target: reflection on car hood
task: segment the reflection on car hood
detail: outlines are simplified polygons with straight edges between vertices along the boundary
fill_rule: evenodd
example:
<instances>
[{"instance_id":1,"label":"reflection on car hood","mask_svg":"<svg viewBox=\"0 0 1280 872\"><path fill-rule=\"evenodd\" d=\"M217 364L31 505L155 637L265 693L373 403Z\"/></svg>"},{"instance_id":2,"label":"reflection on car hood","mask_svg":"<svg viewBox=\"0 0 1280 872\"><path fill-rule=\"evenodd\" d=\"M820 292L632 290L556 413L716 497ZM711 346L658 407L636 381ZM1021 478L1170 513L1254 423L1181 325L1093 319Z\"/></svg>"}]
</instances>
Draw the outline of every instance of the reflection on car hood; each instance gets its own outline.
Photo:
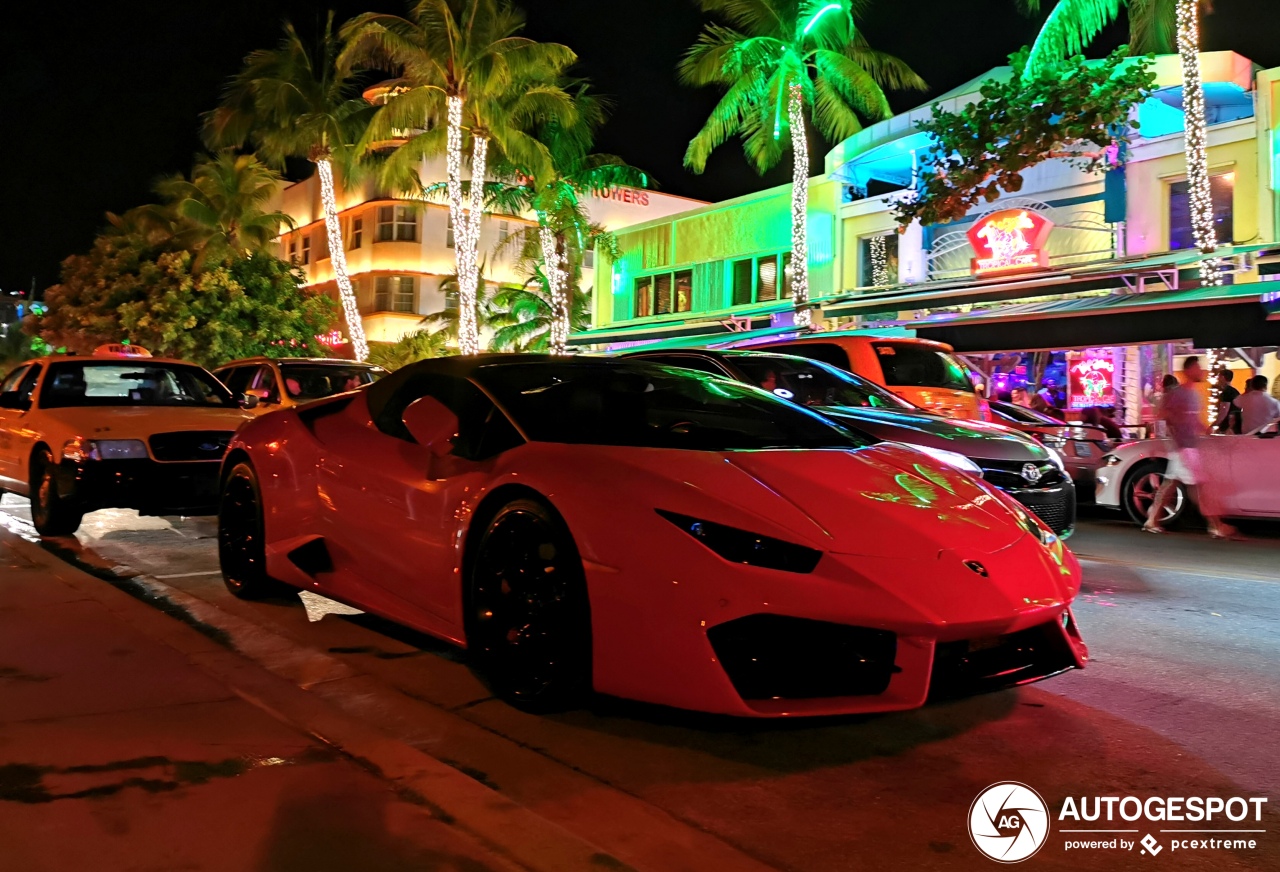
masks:
<instances>
[{"instance_id":1,"label":"reflection on car hood","mask_svg":"<svg viewBox=\"0 0 1280 872\"><path fill-rule=\"evenodd\" d=\"M84 436L100 439L123 438L144 439L153 433L200 430L217 430L234 431L251 416L239 408L208 406L95 406L91 407L68 407L49 409L39 414Z\"/></svg>"},{"instance_id":2,"label":"reflection on car hood","mask_svg":"<svg viewBox=\"0 0 1280 872\"><path fill-rule=\"evenodd\" d=\"M1043 461L1049 458L1047 450L1033 439L1002 425L978 421L963 421L917 412L840 406L820 408L820 412L882 440L898 441L953 451L972 458L1011 461Z\"/></svg>"},{"instance_id":3,"label":"reflection on car hood","mask_svg":"<svg viewBox=\"0 0 1280 872\"><path fill-rule=\"evenodd\" d=\"M985 485L921 453L897 446L875 446L854 451L743 451L723 454L731 469L740 470L750 481L726 481L727 488L712 493L732 494L737 506L748 507L791 531L785 538L838 553L899 557L936 557L940 549L965 547L974 552L994 553L1026 535L1013 513Z\"/></svg>"}]
</instances>

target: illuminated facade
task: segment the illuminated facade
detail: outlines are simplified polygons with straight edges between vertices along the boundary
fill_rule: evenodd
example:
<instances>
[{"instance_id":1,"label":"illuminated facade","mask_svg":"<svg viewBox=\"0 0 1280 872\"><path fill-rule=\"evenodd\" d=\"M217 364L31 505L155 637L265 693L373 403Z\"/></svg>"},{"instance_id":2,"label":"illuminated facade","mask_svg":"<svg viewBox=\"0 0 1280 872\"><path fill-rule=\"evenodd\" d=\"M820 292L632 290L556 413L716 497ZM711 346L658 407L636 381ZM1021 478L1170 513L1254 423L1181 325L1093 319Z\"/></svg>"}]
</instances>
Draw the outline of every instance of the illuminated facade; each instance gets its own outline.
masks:
<instances>
[{"instance_id":1,"label":"illuminated facade","mask_svg":"<svg viewBox=\"0 0 1280 872\"><path fill-rule=\"evenodd\" d=\"M372 342L391 342L418 328L424 316L444 310L449 303L440 282L456 272L453 231L447 201L430 202L389 195L370 183L347 184L337 179L336 198L347 262L367 337ZM297 263L306 277L308 286L318 287L338 299L336 280L329 256L330 242L326 235L319 177L314 176L284 188L274 206L292 217L296 228L280 237L280 255ZM583 200L592 220L610 230L667 216L704 203L654 191L619 188ZM527 276L518 274L513 265L519 253L501 245L509 235L535 223L532 215L485 214L480 224L478 249L486 286L522 285ZM443 182L446 176L444 155L423 163L419 174L425 186ZM364 95L375 103L395 95L380 85ZM583 287L590 287L594 279L594 264L589 256L583 271ZM378 147L393 147L405 139L392 139Z\"/></svg>"},{"instance_id":2,"label":"illuminated facade","mask_svg":"<svg viewBox=\"0 0 1280 872\"><path fill-rule=\"evenodd\" d=\"M936 102L953 111L974 100L984 79L1011 75L1007 67L995 70L919 108L866 128L828 153L823 174L809 180L809 265L815 324L824 328L893 326L977 352L1184 340L1206 347L1280 345L1280 321L1268 321L1261 300L1267 281L1280 272L1277 189L1280 185L1280 69L1264 70L1233 52L1202 53L1211 202L1226 282L1220 289L1201 285L1185 154L1181 65L1176 54L1156 58L1157 92L1139 109L1140 134L1108 173L1088 174L1059 159L1046 162L1026 172L1024 187L946 226L898 228L891 207L919 170L929 142L916 126ZM581 348L604 348L764 329L782 334L794 327L788 270L790 185L625 228L619 232L620 256L598 283L593 326L570 339ZM1076 325L1050 311L1054 305L1071 310Z\"/></svg>"}]
</instances>

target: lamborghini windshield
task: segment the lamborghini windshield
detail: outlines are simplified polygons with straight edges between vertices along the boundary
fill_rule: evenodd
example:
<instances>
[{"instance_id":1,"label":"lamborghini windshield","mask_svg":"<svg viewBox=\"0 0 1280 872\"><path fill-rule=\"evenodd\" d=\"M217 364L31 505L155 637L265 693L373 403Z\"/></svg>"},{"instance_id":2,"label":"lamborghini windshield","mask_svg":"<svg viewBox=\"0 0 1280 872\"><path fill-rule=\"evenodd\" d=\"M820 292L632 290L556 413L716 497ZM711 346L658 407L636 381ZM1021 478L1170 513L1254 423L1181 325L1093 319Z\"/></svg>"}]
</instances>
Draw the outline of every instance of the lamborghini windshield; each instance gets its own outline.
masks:
<instances>
[{"instance_id":1,"label":"lamborghini windshield","mask_svg":"<svg viewBox=\"0 0 1280 872\"><path fill-rule=\"evenodd\" d=\"M816 448L850 449L865 446L872 440L757 389L742 384L688 371L641 363L575 361L532 365L498 364L478 368L474 378L495 397L529 438L535 441L715 451Z\"/></svg>"}]
</instances>

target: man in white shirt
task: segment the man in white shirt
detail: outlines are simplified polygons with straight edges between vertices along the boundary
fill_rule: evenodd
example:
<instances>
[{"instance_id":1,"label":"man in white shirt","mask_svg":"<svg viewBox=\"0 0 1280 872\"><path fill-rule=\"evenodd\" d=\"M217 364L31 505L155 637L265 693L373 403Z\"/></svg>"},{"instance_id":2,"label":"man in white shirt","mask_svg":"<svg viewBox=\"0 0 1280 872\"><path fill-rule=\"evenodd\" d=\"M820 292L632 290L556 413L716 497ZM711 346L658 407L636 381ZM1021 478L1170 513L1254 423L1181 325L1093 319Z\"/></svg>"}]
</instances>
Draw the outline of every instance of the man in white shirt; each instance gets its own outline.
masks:
<instances>
[{"instance_id":1,"label":"man in white shirt","mask_svg":"<svg viewBox=\"0 0 1280 872\"><path fill-rule=\"evenodd\" d=\"M1250 433L1280 418L1280 402L1267 393L1268 380L1266 376L1258 375L1248 381L1246 392L1235 398L1233 404L1241 410L1242 418L1242 433Z\"/></svg>"}]
</instances>

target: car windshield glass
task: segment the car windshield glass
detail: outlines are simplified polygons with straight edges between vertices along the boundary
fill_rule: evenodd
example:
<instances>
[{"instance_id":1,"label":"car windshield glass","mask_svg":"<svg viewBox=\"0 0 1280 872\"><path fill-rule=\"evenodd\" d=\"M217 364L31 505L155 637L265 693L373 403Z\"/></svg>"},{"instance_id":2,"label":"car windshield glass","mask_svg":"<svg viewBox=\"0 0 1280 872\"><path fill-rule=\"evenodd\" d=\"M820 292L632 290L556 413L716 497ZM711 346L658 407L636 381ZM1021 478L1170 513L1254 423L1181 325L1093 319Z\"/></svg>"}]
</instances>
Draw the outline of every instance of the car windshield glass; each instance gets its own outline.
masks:
<instances>
[{"instance_id":1,"label":"car windshield glass","mask_svg":"<svg viewBox=\"0 0 1280 872\"><path fill-rule=\"evenodd\" d=\"M83 406L203 406L236 407L233 397L210 373L196 366L139 360L135 361L62 361L51 364L41 392L40 406L44 408Z\"/></svg>"},{"instance_id":2,"label":"car windshield glass","mask_svg":"<svg viewBox=\"0 0 1280 872\"><path fill-rule=\"evenodd\" d=\"M826 407L837 406L883 408L898 410L908 410L917 408L888 391L860 377L814 361L767 355L735 355L730 360L751 383L780 397L805 406Z\"/></svg>"},{"instance_id":3,"label":"car windshield glass","mask_svg":"<svg viewBox=\"0 0 1280 872\"><path fill-rule=\"evenodd\" d=\"M357 365L292 363L281 363L280 369L286 392L291 399L302 401L321 398L355 389L370 384L387 373L381 368Z\"/></svg>"},{"instance_id":4,"label":"car windshield glass","mask_svg":"<svg viewBox=\"0 0 1280 872\"><path fill-rule=\"evenodd\" d=\"M756 389L738 383L689 371L639 363L593 363L583 361L545 364L497 364L478 368L475 378L506 409L528 437L534 441L716 451L755 450L770 448L857 448L870 443L870 439Z\"/></svg>"},{"instance_id":5,"label":"car windshield glass","mask_svg":"<svg viewBox=\"0 0 1280 872\"><path fill-rule=\"evenodd\" d=\"M910 342L872 343L887 385L945 388L972 393L974 388L964 365L952 355L929 346Z\"/></svg>"},{"instance_id":6,"label":"car windshield glass","mask_svg":"<svg viewBox=\"0 0 1280 872\"><path fill-rule=\"evenodd\" d=\"M992 409L1007 419L1020 423L1033 424L1042 424L1058 426L1062 426L1064 422L1039 413L1033 410L1010 403L991 403Z\"/></svg>"}]
</instances>

